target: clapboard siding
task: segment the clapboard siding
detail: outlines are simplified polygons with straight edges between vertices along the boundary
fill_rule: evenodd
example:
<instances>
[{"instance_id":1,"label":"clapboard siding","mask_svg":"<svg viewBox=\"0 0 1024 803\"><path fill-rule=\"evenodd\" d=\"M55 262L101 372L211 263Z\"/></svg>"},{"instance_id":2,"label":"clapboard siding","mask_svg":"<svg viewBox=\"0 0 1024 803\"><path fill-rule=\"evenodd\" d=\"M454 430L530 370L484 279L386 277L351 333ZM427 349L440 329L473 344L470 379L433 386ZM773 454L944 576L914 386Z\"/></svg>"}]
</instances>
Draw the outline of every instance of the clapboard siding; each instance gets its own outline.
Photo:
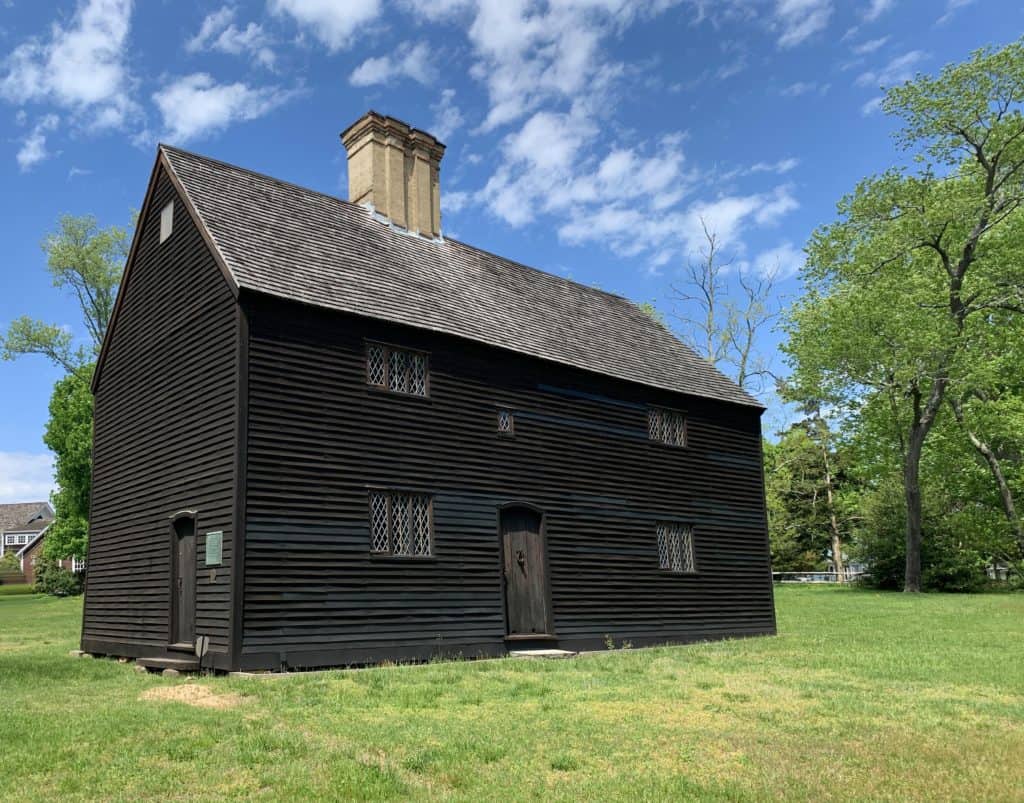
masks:
<instances>
[{"instance_id":1,"label":"clapboard siding","mask_svg":"<svg viewBox=\"0 0 1024 803\"><path fill-rule=\"evenodd\" d=\"M506 634L498 527L498 506L520 500L544 510L555 632L568 646L599 646L606 636L639 644L775 632L763 494L759 409L646 388L443 335L243 294L249 320L246 534L242 665L308 665L456 653L502 653ZM435 556L430 559L397 559L370 555L366 486L408 488L433 494ZM430 352L430 399L394 395L366 387L364 360L365 337ZM681 576L659 571L655 525L661 519L680 519L694 525L697 575ZM684 450L653 443L647 437L647 408L652 404L687 410L689 444ZM515 438L496 434L497 408L515 411Z\"/></svg>"},{"instance_id":2,"label":"clapboard siding","mask_svg":"<svg viewBox=\"0 0 1024 803\"><path fill-rule=\"evenodd\" d=\"M211 636L211 651L227 656L231 607L230 580L235 489L238 391L238 308L230 288L163 169L157 173L139 230L133 261L126 278L95 390L93 485L83 639L84 649L147 656L162 654L169 637L171 515L186 508L197 510L196 633ZM204 532L223 530L223 564L212 573L205 565ZM160 212L171 199L175 200L173 233L165 243L159 243Z\"/></svg>"}]
</instances>

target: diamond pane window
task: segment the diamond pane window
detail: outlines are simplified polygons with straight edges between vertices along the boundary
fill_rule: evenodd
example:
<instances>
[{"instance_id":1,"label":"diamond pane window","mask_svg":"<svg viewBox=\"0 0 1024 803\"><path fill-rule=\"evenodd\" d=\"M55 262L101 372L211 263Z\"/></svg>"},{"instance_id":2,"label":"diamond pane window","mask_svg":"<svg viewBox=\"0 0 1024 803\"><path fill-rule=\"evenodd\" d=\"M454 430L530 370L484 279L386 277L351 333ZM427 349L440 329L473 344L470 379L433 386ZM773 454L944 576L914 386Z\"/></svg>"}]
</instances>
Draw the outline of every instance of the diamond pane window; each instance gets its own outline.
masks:
<instances>
[{"instance_id":1,"label":"diamond pane window","mask_svg":"<svg viewBox=\"0 0 1024 803\"><path fill-rule=\"evenodd\" d=\"M425 355L413 352L409 352L409 358L410 362L409 371L409 381L408 392L416 395L423 396L427 396L426 377L426 359Z\"/></svg>"},{"instance_id":2,"label":"diamond pane window","mask_svg":"<svg viewBox=\"0 0 1024 803\"><path fill-rule=\"evenodd\" d=\"M367 381L369 385L380 387L385 387L387 382L386 361L386 354L385 350L382 346L375 344L367 344Z\"/></svg>"},{"instance_id":3,"label":"diamond pane window","mask_svg":"<svg viewBox=\"0 0 1024 803\"><path fill-rule=\"evenodd\" d=\"M651 440L674 446L686 446L686 421L684 413L662 408L651 408L648 412L648 432Z\"/></svg>"},{"instance_id":4,"label":"diamond pane window","mask_svg":"<svg viewBox=\"0 0 1024 803\"><path fill-rule=\"evenodd\" d=\"M390 352L388 370L388 387L390 391L405 393L409 392L409 353L402 350L392 349Z\"/></svg>"},{"instance_id":5,"label":"diamond pane window","mask_svg":"<svg viewBox=\"0 0 1024 803\"><path fill-rule=\"evenodd\" d=\"M393 494L391 501L391 533L392 553L396 555L412 555L411 542L410 499L408 494Z\"/></svg>"},{"instance_id":6,"label":"diamond pane window","mask_svg":"<svg viewBox=\"0 0 1024 803\"><path fill-rule=\"evenodd\" d=\"M394 491L371 491L369 495L370 545L372 552L400 556L426 557L432 555L432 529L431 500L429 495Z\"/></svg>"},{"instance_id":7,"label":"diamond pane window","mask_svg":"<svg viewBox=\"0 0 1024 803\"><path fill-rule=\"evenodd\" d=\"M371 548L372 552L389 552L389 535L388 514L389 498L386 493L370 493Z\"/></svg>"},{"instance_id":8,"label":"diamond pane window","mask_svg":"<svg viewBox=\"0 0 1024 803\"><path fill-rule=\"evenodd\" d=\"M497 412L497 430L499 434L506 435L512 435L514 432L514 417L511 411L506 409L502 409Z\"/></svg>"},{"instance_id":9,"label":"diamond pane window","mask_svg":"<svg viewBox=\"0 0 1024 803\"><path fill-rule=\"evenodd\" d=\"M428 498L423 495L412 495L412 531L413 539L412 544L413 554L421 556L430 555L430 507Z\"/></svg>"},{"instance_id":10,"label":"diamond pane window","mask_svg":"<svg viewBox=\"0 0 1024 803\"><path fill-rule=\"evenodd\" d=\"M367 343L366 360L366 378L369 385L398 393L421 396L428 396L428 359L426 354L376 343Z\"/></svg>"},{"instance_id":11,"label":"diamond pane window","mask_svg":"<svg viewBox=\"0 0 1024 803\"><path fill-rule=\"evenodd\" d=\"M657 524L657 540L659 563L661 569L675 573L694 573L696 569L694 554L692 527L671 521Z\"/></svg>"}]
</instances>

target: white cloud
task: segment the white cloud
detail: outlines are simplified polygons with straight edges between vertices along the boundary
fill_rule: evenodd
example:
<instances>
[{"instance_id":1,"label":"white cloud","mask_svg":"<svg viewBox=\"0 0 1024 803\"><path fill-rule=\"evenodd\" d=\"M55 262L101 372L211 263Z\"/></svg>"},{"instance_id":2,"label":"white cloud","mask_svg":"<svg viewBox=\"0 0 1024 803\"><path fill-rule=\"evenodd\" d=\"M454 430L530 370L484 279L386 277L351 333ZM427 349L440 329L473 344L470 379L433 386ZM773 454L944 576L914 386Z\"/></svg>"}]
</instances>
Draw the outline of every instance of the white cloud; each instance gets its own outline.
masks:
<instances>
[{"instance_id":1,"label":"white cloud","mask_svg":"<svg viewBox=\"0 0 1024 803\"><path fill-rule=\"evenodd\" d=\"M974 3L976 0L947 0L945 13L935 23L941 25L949 22L958 10Z\"/></svg>"},{"instance_id":2,"label":"white cloud","mask_svg":"<svg viewBox=\"0 0 1024 803\"><path fill-rule=\"evenodd\" d=\"M851 47L854 54L861 55L866 55L875 52L887 43L891 37L884 36L878 38L866 41L858 45Z\"/></svg>"},{"instance_id":3,"label":"white cloud","mask_svg":"<svg viewBox=\"0 0 1024 803\"><path fill-rule=\"evenodd\" d=\"M743 230L749 226L772 226L784 215L798 206L789 186L783 185L769 192L744 195L724 196L711 201L698 201L683 210L654 216L635 204L611 202L594 211L579 214L559 229L560 238L571 244L596 243L607 245L617 254L626 257L649 255L649 267L656 269L670 261L698 251L704 244L704 224L731 250L742 251Z\"/></svg>"},{"instance_id":4,"label":"white cloud","mask_svg":"<svg viewBox=\"0 0 1024 803\"><path fill-rule=\"evenodd\" d=\"M894 0L872 0L864 14L864 19L868 22L874 21L891 8L894 4Z\"/></svg>"},{"instance_id":5,"label":"white cloud","mask_svg":"<svg viewBox=\"0 0 1024 803\"><path fill-rule=\"evenodd\" d=\"M22 452L0 452L0 503L10 503L47 500L54 487L52 479L52 456L48 453L37 454Z\"/></svg>"},{"instance_id":6,"label":"white cloud","mask_svg":"<svg viewBox=\"0 0 1024 803\"><path fill-rule=\"evenodd\" d=\"M82 114L89 113L88 124L95 127L116 127L125 124L127 116L136 108L130 99L131 80L124 62L132 9L132 0L89 0L80 4L71 22L67 27L54 23L48 40L30 39L15 48L3 62L0 80L0 96L13 103L48 101Z\"/></svg>"},{"instance_id":7,"label":"white cloud","mask_svg":"<svg viewBox=\"0 0 1024 803\"><path fill-rule=\"evenodd\" d=\"M59 123L59 117L54 114L49 114L41 118L28 135L22 142L22 146L15 157L22 172L26 172L40 162L52 155L47 149L47 134L56 129Z\"/></svg>"},{"instance_id":8,"label":"white cloud","mask_svg":"<svg viewBox=\"0 0 1024 803\"><path fill-rule=\"evenodd\" d=\"M861 106L861 114L864 116L868 116L875 113L880 110L883 97L881 96L877 96L870 99Z\"/></svg>"},{"instance_id":9,"label":"white cloud","mask_svg":"<svg viewBox=\"0 0 1024 803\"><path fill-rule=\"evenodd\" d=\"M757 162L749 168L749 173L760 173L769 172L779 174L783 174L788 172L795 168L799 163L799 159L792 157L788 157L772 163L764 162Z\"/></svg>"},{"instance_id":10,"label":"white cloud","mask_svg":"<svg viewBox=\"0 0 1024 803\"><path fill-rule=\"evenodd\" d=\"M919 50L914 50L893 59L878 71L868 71L863 73L856 79L856 83L861 86L889 87L901 84L913 78L917 67L920 63L928 58L928 54Z\"/></svg>"},{"instance_id":11,"label":"white cloud","mask_svg":"<svg viewBox=\"0 0 1024 803\"><path fill-rule=\"evenodd\" d=\"M447 191L441 194L442 213L457 213L467 206L471 202L472 197L470 193L463 191ZM449 236L455 236L454 234Z\"/></svg>"},{"instance_id":12,"label":"white cloud","mask_svg":"<svg viewBox=\"0 0 1024 803\"><path fill-rule=\"evenodd\" d=\"M448 19L471 9L475 4L475 0L402 0L402 5L417 17L437 21Z\"/></svg>"},{"instance_id":13,"label":"white cloud","mask_svg":"<svg viewBox=\"0 0 1024 803\"><path fill-rule=\"evenodd\" d=\"M639 257L651 270L683 255L696 239L702 211L720 219L723 232L739 240L745 227L769 227L797 205L790 185L702 201L692 199L699 174L685 163L682 134L662 131L644 138L635 131L621 131L609 121L625 82L636 70L611 58L609 42L638 20L652 18L679 0L441 0L403 0L403 5L421 18L465 25L474 60L470 73L487 91L489 104L478 132L506 129L499 146L500 157L490 160L497 165L481 190L442 194L446 213L454 212L473 202L514 228L543 217L551 218L563 242L598 244L623 257ZM745 67L745 52L741 45L721 45L728 58L716 77L729 77ZM786 173L797 165L794 158L745 167L742 175ZM436 134L444 129L442 111L454 107L454 92L433 106ZM817 26L827 25L832 3L817 0ZM392 76L395 59L359 65ZM774 24L776 0L770 0L765 24ZM749 19L741 0L725 0ZM466 163L476 163L480 155L465 155ZM791 2L778 4L786 14ZM706 78L717 75L709 68Z\"/></svg>"},{"instance_id":14,"label":"white cloud","mask_svg":"<svg viewBox=\"0 0 1024 803\"><path fill-rule=\"evenodd\" d=\"M828 26L833 11L832 0L777 0L775 10L775 22L779 30L778 45L783 48L789 48L800 44L812 36L822 31Z\"/></svg>"},{"instance_id":15,"label":"white cloud","mask_svg":"<svg viewBox=\"0 0 1024 803\"><path fill-rule=\"evenodd\" d=\"M437 71L431 60L431 48L424 42L414 44L406 41L397 47L395 55L370 58L361 63L350 75L349 80L352 85L363 87L379 84L385 84L401 78L408 78L425 85L429 84L437 79Z\"/></svg>"},{"instance_id":16,"label":"white cloud","mask_svg":"<svg viewBox=\"0 0 1024 803\"><path fill-rule=\"evenodd\" d=\"M340 50L351 44L353 36L357 30L376 19L382 10L380 0L270 0L269 5L272 12L279 15L290 15L301 27L306 29L332 52Z\"/></svg>"},{"instance_id":17,"label":"white cloud","mask_svg":"<svg viewBox=\"0 0 1024 803\"><path fill-rule=\"evenodd\" d=\"M830 88L830 84L820 84L817 82L805 82L799 81L788 85L780 90L780 94L787 97L797 97L814 92L821 94L825 94Z\"/></svg>"},{"instance_id":18,"label":"white cloud","mask_svg":"<svg viewBox=\"0 0 1024 803\"><path fill-rule=\"evenodd\" d=\"M456 93L454 89L449 88L442 91L439 101L431 106L434 117L430 132L444 143L462 127L465 121L461 111L454 101Z\"/></svg>"},{"instance_id":19,"label":"white cloud","mask_svg":"<svg viewBox=\"0 0 1024 803\"><path fill-rule=\"evenodd\" d=\"M252 87L244 83L218 84L207 73L195 73L180 78L155 93L153 99L161 113L168 139L179 144L222 130L235 121L253 120L266 114L293 98L297 94L295 90L286 90L276 86Z\"/></svg>"},{"instance_id":20,"label":"white cloud","mask_svg":"<svg viewBox=\"0 0 1024 803\"><path fill-rule=\"evenodd\" d=\"M798 274L803 268L806 258L802 250L793 246L791 242L785 241L777 247L763 251L757 255L753 261L753 268L760 276L772 276L780 280L788 279Z\"/></svg>"},{"instance_id":21,"label":"white cloud","mask_svg":"<svg viewBox=\"0 0 1024 803\"><path fill-rule=\"evenodd\" d=\"M234 55L249 54L258 64L272 69L276 59L271 39L260 25L251 22L243 28L237 27L234 23L236 12L231 6L225 6L205 17L196 35L186 42L185 49L191 53L211 50Z\"/></svg>"},{"instance_id":22,"label":"white cloud","mask_svg":"<svg viewBox=\"0 0 1024 803\"><path fill-rule=\"evenodd\" d=\"M491 107L480 129L489 131L526 117L548 100L594 106L624 72L624 66L608 59L604 41L629 26L633 21L659 13L669 4L666 0L563 0L542 5L520 0L478 0L468 34L476 59L470 74L487 86ZM463 4L451 4L456 12L467 7Z\"/></svg>"}]
</instances>

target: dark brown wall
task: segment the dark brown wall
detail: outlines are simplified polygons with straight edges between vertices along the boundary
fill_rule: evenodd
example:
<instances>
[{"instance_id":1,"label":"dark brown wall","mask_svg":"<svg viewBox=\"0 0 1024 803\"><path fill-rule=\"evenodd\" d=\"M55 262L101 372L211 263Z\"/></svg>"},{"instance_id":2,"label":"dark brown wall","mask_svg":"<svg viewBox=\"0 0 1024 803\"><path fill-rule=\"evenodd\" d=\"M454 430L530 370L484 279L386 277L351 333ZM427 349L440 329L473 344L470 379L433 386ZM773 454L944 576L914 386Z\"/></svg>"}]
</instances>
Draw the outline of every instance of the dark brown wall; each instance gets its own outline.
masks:
<instances>
[{"instance_id":1,"label":"dark brown wall","mask_svg":"<svg viewBox=\"0 0 1024 803\"><path fill-rule=\"evenodd\" d=\"M505 633L497 511L503 502L525 501L545 510L555 628L564 646L600 647L606 635L638 644L775 632L761 469L758 411L650 390L455 339L276 301L246 299L250 322L248 476L243 665L271 667L345 663L446 653L502 653ZM435 560L389 559L368 554L367 484L423 490L434 494ZM397 396L368 389L364 379L364 336L430 351L430 399ZM699 575L669 575L658 570L655 521L681 517L694 524ZM647 404L686 407L689 412L689 448L680 450L647 441ZM515 439L497 436L494 415L499 404L516 410Z\"/></svg>"},{"instance_id":2,"label":"dark brown wall","mask_svg":"<svg viewBox=\"0 0 1024 803\"><path fill-rule=\"evenodd\" d=\"M167 644L171 534L169 516L182 509L197 509L197 633L211 636L211 651L225 652L228 645L236 440L238 311L232 293L179 198L175 204L173 233L165 243L159 243L159 212L175 194L170 180L160 175L144 220L136 255L106 349L96 392L93 477L87 588L83 630L83 650L134 655L158 655ZM204 565L204 532L224 530L224 563L213 575Z\"/></svg>"}]
</instances>

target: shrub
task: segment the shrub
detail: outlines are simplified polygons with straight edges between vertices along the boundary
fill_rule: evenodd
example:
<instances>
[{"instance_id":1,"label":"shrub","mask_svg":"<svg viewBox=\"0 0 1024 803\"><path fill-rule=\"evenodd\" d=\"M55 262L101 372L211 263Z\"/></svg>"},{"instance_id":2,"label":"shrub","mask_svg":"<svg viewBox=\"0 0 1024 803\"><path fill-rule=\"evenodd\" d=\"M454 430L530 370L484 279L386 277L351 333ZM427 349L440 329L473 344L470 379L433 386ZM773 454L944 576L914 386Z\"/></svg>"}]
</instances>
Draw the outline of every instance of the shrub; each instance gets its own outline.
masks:
<instances>
[{"instance_id":1,"label":"shrub","mask_svg":"<svg viewBox=\"0 0 1024 803\"><path fill-rule=\"evenodd\" d=\"M990 557L1003 551L1003 544L997 534L1000 528L998 518L979 514L973 509L946 510L938 498L925 496L922 553L922 587L927 590L955 592L973 592L983 590L989 585L985 569ZM903 588L905 565L905 508L901 489L894 484L883 484L862 497L863 518L855 535L854 553L857 559L868 566L869 575L864 582L878 588L898 590Z\"/></svg>"},{"instance_id":2,"label":"shrub","mask_svg":"<svg viewBox=\"0 0 1024 803\"><path fill-rule=\"evenodd\" d=\"M35 588L37 592L58 596L68 596L82 593L83 587L82 576L61 567L57 562L43 558L36 563L36 575Z\"/></svg>"}]
</instances>

